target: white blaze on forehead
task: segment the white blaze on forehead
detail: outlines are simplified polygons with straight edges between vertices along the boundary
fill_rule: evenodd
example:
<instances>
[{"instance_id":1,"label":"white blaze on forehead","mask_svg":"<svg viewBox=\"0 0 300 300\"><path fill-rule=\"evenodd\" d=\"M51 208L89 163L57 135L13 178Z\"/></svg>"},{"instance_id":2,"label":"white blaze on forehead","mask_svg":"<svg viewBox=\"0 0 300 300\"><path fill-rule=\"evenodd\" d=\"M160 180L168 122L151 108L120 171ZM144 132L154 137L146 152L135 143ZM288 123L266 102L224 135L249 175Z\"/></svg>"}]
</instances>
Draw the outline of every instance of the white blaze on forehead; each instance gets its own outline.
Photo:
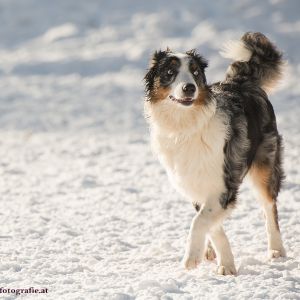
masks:
<instances>
[{"instance_id":1,"label":"white blaze on forehead","mask_svg":"<svg viewBox=\"0 0 300 300\"><path fill-rule=\"evenodd\" d=\"M194 84L196 88L196 90L193 98L197 98L198 94L198 88L193 76L191 72L189 67L191 58L190 56L184 53L173 53L169 55L175 57L177 57L180 61L180 66L175 81L172 83L171 88L171 93L175 98L180 99L184 98L185 96L183 92L182 88L185 84L190 83Z\"/></svg>"},{"instance_id":2,"label":"white blaze on forehead","mask_svg":"<svg viewBox=\"0 0 300 300\"><path fill-rule=\"evenodd\" d=\"M180 59L190 57L185 53L181 53L177 52L179 53L170 53L169 56L176 57Z\"/></svg>"}]
</instances>

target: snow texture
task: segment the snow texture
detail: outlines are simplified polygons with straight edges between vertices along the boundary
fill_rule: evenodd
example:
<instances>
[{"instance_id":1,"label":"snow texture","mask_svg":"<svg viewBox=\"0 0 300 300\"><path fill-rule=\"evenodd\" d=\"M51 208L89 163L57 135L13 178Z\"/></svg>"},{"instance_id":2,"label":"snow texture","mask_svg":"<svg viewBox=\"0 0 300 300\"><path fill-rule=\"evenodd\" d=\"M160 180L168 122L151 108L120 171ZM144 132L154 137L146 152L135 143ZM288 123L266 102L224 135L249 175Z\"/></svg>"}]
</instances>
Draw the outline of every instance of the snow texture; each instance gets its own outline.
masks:
<instances>
[{"instance_id":1,"label":"snow texture","mask_svg":"<svg viewBox=\"0 0 300 300\"><path fill-rule=\"evenodd\" d=\"M0 0L0 186L1 200L0 221L0 286L9 288L48 287L48 295L25 295L17 297L26 299L246 299L300 299L300 264L299 260L300 240L300 124L300 84L300 23L299 19L300 5L299 0L207 1L202 0L180 1L132 1L28 0ZM204 262L195 271L185 271L180 264L189 227L194 211L193 206L172 189L163 170L150 150L148 129L143 117L143 78L150 54L156 49L168 46L177 51L197 48L210 62L207 74L208 81L212 82L223 79L229 61L220 56L219 51L226 41L239 38L244 31L262 31L283 50L288 61L287 74L278 91L271 96L285 145L284 165L287 177L278 202L279 217L287 258L267 261L267 242L262 213L248 185L242 186L237 208L225 225L236 261L238 276L217 276L215 262ZM0 299L16 299L14 294L1 294Z\"/></svg>"}]
</instances>

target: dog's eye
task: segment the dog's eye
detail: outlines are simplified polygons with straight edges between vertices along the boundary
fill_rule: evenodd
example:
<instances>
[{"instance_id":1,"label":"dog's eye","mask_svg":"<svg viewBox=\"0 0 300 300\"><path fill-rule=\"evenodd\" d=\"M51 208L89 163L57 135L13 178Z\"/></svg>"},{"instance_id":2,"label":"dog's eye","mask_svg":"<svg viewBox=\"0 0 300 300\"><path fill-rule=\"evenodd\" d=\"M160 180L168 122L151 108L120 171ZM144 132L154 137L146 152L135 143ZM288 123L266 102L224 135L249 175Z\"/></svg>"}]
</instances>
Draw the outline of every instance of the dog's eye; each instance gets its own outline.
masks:
<instances>
[{"instance_id":1,"label":"dog's eye","mask_svg":"<svg viewBox=\"0 0 300 300\"><path fill-rule=\"evenodd\" d=\"M198 76L199 75L199 71L197 70L196 69L193 73L194 76Z\"/></svg>"},{"instance_id":2,"label":"dog's eye","mask_svg":"<svg viewBox=\"0 0 300 300\"><path fill-rule=\"evenodd\" d=\"M174 75L174 71L171 69L170 68L167 72L167 74L171 76Z\"/></svg>"}]
</instances>

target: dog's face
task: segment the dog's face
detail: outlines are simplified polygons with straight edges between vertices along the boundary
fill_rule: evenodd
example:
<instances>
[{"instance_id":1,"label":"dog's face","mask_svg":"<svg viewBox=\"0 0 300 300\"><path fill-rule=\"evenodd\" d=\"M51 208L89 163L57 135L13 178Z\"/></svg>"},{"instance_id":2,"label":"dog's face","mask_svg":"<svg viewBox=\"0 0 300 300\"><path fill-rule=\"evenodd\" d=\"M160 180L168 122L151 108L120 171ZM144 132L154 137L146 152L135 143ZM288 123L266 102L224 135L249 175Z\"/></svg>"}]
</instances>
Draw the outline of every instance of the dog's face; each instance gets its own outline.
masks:
<instances>
[{"instance_id":1,"label":"dog's face","mask_svg":"<svg viewBox=\"0 0 300 300\"><path fill-rule=\"evenodd\" d=\"M207 66L207 61L204 59L194 51L190 51L185 53L174 53L169 50L155 52L152 58L150 68L145 77L146 89L146 100L155 103L163 101L171 106L175 105L186 109L188 107L201 104L204 100L204 93L206 85L206 79L204 71Z\"/></svg>"}]
</instances>

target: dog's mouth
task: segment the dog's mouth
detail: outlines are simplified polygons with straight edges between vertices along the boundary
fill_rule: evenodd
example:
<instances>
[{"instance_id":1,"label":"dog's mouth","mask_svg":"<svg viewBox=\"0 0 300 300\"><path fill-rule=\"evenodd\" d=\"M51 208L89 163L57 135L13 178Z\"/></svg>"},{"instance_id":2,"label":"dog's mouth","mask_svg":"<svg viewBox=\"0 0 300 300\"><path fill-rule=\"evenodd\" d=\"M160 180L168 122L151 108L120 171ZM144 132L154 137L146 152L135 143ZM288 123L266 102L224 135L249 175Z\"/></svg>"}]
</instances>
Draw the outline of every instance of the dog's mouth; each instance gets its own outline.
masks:
<instances>
[{"instance_id":1,"label":"dog's mouth","mask_svg":"<svg viewBox=\"0 0 300 300\"><path fill-rule=\"evenodd\" d=\"M190 97L186 97L181 99L178 99L171 95L168 97L173 101L181 104L185 106L189 106L193 104L194 100L194 99Z\"/></svg>"}]
</instances>

